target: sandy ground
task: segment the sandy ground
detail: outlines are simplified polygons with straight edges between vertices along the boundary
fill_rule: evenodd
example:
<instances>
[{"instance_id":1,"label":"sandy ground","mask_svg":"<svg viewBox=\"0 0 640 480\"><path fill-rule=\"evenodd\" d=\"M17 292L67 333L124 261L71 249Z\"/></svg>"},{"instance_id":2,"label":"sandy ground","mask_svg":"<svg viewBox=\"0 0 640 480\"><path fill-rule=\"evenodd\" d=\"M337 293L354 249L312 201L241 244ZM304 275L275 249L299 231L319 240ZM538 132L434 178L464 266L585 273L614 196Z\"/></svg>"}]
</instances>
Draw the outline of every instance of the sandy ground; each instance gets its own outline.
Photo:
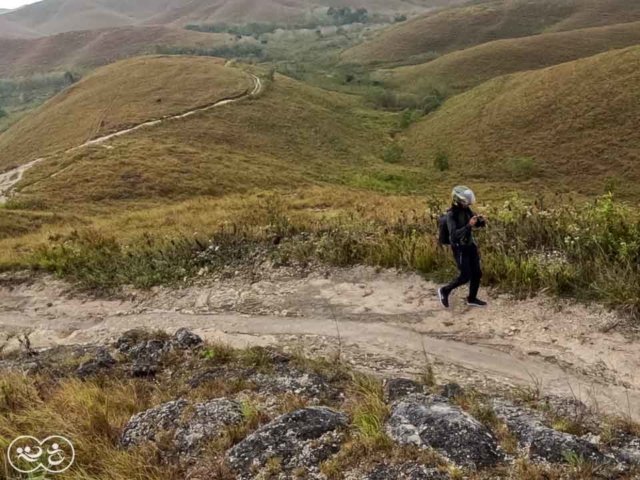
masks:
<instances>
[{"instance_id":1,"label":"sandy ground","mask_svg":"<svg viewBox=\"0 0 640 480\"><path fill-rule=\"evenodd\" d=\"M4 282L0 288L0 334L28 330L35 347L69 344L101 343L114 340L124 331L138 327L158 328L173 331L186 326L209 340L221 340L238 346L275 344L287 348L302 348L317 354L340 354L344 360L384 374L416 373L424 369L427 361L433 363L440 378L475 384L488 388L518 385L541 388L543 393L577 398L604 412L629 415L640 421L640 346L640 342L631 336L609 331L622 320L601 308L584 306L546 298L518 302L505 296L492 299L488 309L467 309L458 298L449 312L438 305L435 285L413 275L362 268L311 273L306 276L280 269L266 275L258 283L239 278L227 280L202 280L199 285L181 289L156 289L151 292L129 291L124 299L99 300L76 294L63 282L48 277L23 283Z\"/></svg>"}]
</instances>

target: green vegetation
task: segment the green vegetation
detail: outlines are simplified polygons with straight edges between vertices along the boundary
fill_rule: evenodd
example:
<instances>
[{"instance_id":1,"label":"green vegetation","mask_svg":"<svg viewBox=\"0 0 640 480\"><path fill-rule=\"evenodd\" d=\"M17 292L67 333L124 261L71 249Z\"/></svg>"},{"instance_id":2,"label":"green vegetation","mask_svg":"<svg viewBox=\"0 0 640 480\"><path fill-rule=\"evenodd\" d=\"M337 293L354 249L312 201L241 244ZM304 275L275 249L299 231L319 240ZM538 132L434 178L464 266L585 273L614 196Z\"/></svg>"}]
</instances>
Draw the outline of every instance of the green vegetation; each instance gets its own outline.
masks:
<instances>
[{"instance_id":1,"label":"green vegetation","mask_svg":"<svg viewBox=\"0 0 640 480\"><path fill-rule=\"evenodd\" d=\"M236 44L217 46L219 47L205 48L196 47L160 46L156 46L156 53L160 55L187 55L200 56L217 57L230 59L239 58L247 58L260 59L264 57L264 48L258 44L248 43L236 43Z\"/></svg>"},{"instance_id":2,"label":"green vegetation","mask_svg":"<svg viewBox=\"0 0 640 480\"><path fill-rule=\"evenodd\" d=\"M349 7L341 7L337 8L331 7L327 10L327 14L335 25L346 25L354 23L367 23L369 19L369 11L365 8L360 8L353 10Z\"/></svg>"}]
</instances>

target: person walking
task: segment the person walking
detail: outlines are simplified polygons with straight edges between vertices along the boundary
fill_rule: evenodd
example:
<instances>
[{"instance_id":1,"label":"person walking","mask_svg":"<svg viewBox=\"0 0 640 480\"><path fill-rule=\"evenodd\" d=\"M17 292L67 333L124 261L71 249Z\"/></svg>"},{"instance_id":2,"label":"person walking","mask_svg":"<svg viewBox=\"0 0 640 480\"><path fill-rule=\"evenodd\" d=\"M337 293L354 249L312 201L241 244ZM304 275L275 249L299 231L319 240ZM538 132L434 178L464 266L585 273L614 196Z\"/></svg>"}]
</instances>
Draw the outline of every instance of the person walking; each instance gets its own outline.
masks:
<instances>
[{"instance_id":1,"label":"person walking","mask_svg":"<svg viewBox=\"0 0 640 480\"><path fill-rule=\"evenodd\" d=\"M476 215L470 207L476 203L475 193L467 186L458 186L453 189L452 196L452 206L443 219L448 230L448 238L460 275L450 283L438 290L438 296L443 308L450 308L449 297L454 290L466 284L470 284L468 296L466 300L467 305L473 307L486 307L487 303L478 298L478 294L482 277L482 273L479 250L472 231L486 226L486 217L482 215Z\"/></svg>"}]
</instances>

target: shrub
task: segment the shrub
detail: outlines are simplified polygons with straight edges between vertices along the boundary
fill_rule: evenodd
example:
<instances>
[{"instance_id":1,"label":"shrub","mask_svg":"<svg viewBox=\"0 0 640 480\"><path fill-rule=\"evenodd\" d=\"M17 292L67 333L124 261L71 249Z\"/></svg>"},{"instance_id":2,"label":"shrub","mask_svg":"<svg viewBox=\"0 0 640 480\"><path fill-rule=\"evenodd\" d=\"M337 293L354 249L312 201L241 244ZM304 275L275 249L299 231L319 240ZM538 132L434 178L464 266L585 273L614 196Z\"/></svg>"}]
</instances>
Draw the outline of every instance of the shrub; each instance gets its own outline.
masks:
<instances>
[{"instance_id":1,"label":"shrub","mask_svg":"<svg viewBox=\"0 0 640 480\"><path fill-rule=\"evenodd\" d=\"M525 180L530 179L534 175L535 171L535 163L533 158L529 157L514 157L508 162L507 167L511 175L514 180Z\"/></svg>"},{"instance_id":2,"label":"shrub","mask_svg":"<svg viewBox=\"0 0 640 480\"><path fill-rule=\"evenodd\" d=\"M404 150L401 145L397 143L393 143L393 144L386 146L383 151L383 162L391 164L399 163L404 157Z\"/></svg>"},{"instance_id":3,"label":"shrub","mask_svg":"<svg viewBox=\"0 0 640 480\"><path fill-rule=\"evenodd\" d=\"M437 151L434 161L434 165L437 170L441 172L447 171L450 167L449 160L449 156L448 152L444 151Z\"/></svg>"},{"instance_id":4,"label":"shrub","mask_svg":"<svg viewBox=\"0 0 640 480\"><path fill-rule=\"evenodd\" d=\"M3 118L8 116L8 113L2 108L0 108L0 118Z\"/></svg>"}]
</instances>

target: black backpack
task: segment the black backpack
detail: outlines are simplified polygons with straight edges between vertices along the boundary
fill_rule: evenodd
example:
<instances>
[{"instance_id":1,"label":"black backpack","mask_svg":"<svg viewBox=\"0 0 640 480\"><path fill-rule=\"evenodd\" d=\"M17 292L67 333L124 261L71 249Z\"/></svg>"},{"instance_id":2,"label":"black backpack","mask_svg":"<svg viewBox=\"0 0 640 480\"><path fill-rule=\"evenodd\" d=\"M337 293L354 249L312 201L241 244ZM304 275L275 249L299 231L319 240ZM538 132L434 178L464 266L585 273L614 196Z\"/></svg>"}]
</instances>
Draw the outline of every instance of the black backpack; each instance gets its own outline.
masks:
<instances>
[{"instance_id":1,"label":"black backpack","mask_svg":"<svg viewBox=\"0 0 640 480\"><path fill-rule=\"evenodd\" d=\"M439 222L439 242L441 246L446 246L451 245L450 234L448 226L448 213L440 215Z\"/></svg>"}]
</instances>

